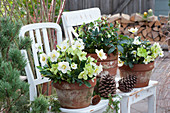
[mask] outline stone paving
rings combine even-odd
[[[156,106],[157,113],[170,113],[170,78],[169,80],[170,76],[170,52],[166,52],[163,54],[165,54],[163,58],[158,58],[155,63],[155,67],[153,71],[153,73],[151,77],[151,80],[155,80],[159,82],[157,89],[157,100],[156,98],[157,102],[156,101],[157,108]],[[131,108],[131,113],[147,113],[148,109],[148,100],[146,99],[143,100],[137,103],[132,105]]]

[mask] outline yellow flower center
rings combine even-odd
[[[64,46],[63,49],[66,49],[66,46]]]
[[[52,58],[55,58],[57,56],[54,54],[52,54]]]
[[[66,69],[66,65],[62,65],[62,68],[65,69]]]
[[[46,59],[43,55],[42,60],[43,61],[47,60]]]
[[[79,44],[77,44],[77,48],[80,48],[82,46]]]
[[[132,30],[132,33],[135,33],[135,30]]]
[[[99,69],[97,68],[95,71],[95,73],[97,73]]]
[[[104,55],[100,52],[99,55],[101,57]]]

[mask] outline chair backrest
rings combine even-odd
[[[86,24],[94,21],[101,17],[101,12],[99,8],[91,8],[87,9],[81,10],[66,12],[63,12],[62,19],[64,29],[66,38],[70,40],[71,42],[73,39],[72,32],[76,38],[77,36],[78,38],[78,34],[75,31],[73,27],[74,26],[82,25],[84,23]]]
[[[31,46],[33,54],[34,64],[35,66],[36,76],[37,78],[35,79],[32,71],[29,62],[28,58],[27,53],[25,50],[21,50],[22,54],[24,54],[24,55],[27,60],[27,64],[25,68],[25,69],[27,76],[28,82],[30,85],[29,89],[30,97],[30,101],[33,101],[35,96],[37,96],[37,92],[36,85],[42,84],[43,83],[51,81],[47,78],[42,78],[42,77],[39,71],[36,67],[39,66],[40,66],[38,58],[38,55],[35,44],[38,43],[39,47],[40,45],[42,50],[44,53],[48,53],[52,50],[50,50],[49,41],[48,37],[47,28],[54,29],[57,31],[57,42],[59,45],[62,41],[62,33],[61,29],[59,25],[55,23],[51,23],[49,22],[47,23],[39,23],[31,24],[24,26],[20,29],[20,32],[19,37],[22,38],[24,37],[26,32],[29,32],[29,35],[32,41],[32,45]],[[44,45],[42,47],[42,43]],[[43,47],[44,46],[44,49],[43,51]]]

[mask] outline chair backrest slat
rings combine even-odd
[[[49,53],[50,51],[50,47],[48,41],[48,37],[46,28],[42,28],[43,36],[44,44],[46,53]]]
[[[35,45],[36,44],[33,30],[30,30],[29,33],[30,37],[32,41],[32,48],[33,56],[35,67],[37,78],[40,79],[41,77],[40,73],[36,66],[39,66],[38,56],[37,51]]]
[[[85,23],[86,24],[94,21],[100,18],[101,16],[101,12],[99,8],[88,8],[90,9],[76,10],[78,11],[63,12],[62,19],[64,30],[65,30],[65,34],[66,38],[70,40],[70,43],[73,39],[72,32],[74,36],[77,37],[78,37],[78,35],[74,30],[73,26],[83,25],[81,24]]]

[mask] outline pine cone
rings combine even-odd
[[[95,105],[99,103],[101,99],[99,95],[95,95],[92,99],[92,105]]]
[[[101,96],[102,97],[108,98],[108,95],[111,94],[111,96],[115,96],[113,95],[116,94],[116,83],[113,76],[107,75],[106,75],[102,77],[99,83],[99,89],[98,89]]]
[[[138,78],[134,75],[130,75],[125,78],[123,78],[118,81],[119,85],[118,89],[123,92],[130,92],[132,89],[133,91],[133,89],[135,86],[137,79]]]

